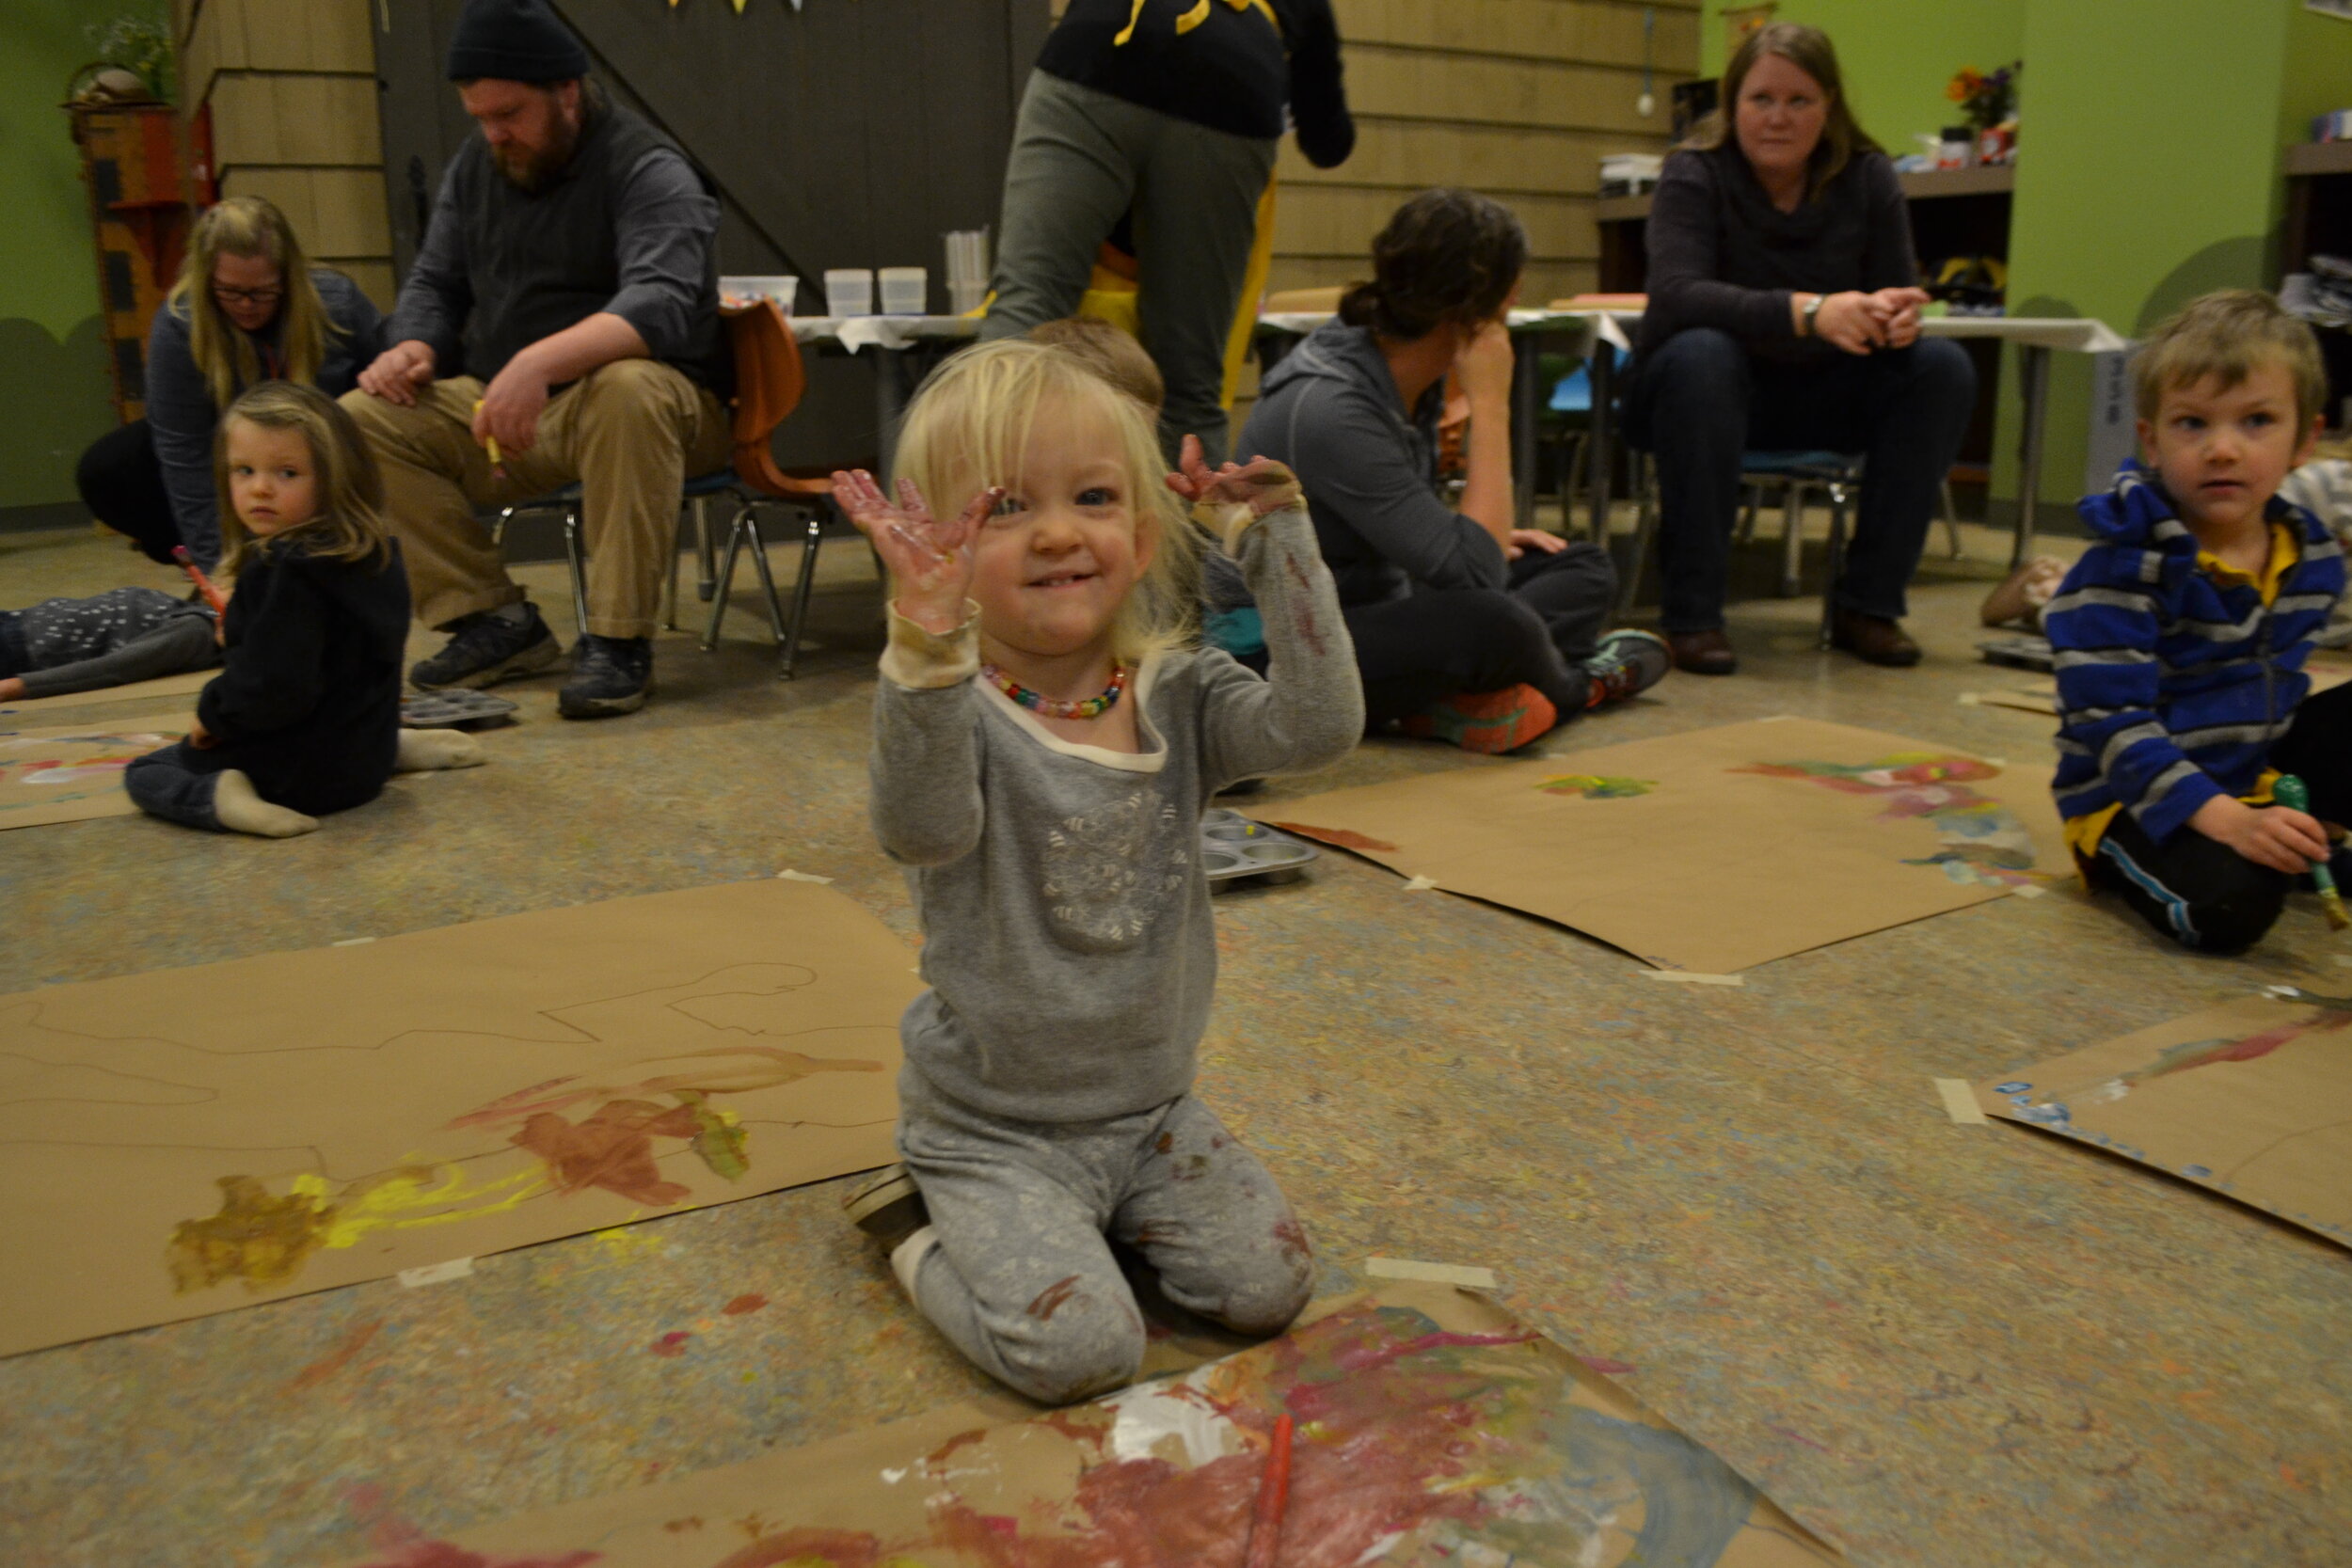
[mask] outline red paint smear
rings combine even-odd
[[[650,1348],[654,1354],[665,1357],[675,1357],[681,1355],[693,1335],[687,1331],[672,1331],[660,1338]]]
[[[1377,852],[1395,852],[1399,847],[1350,830],[1324,828],[1286,821],[1277,821],[1266,824],[1273,828],[1339,847]]]
[[[532,1114],[510,1141],[545,1161],[558,1194],[571,1194],[593,1186],[650,1206],[670,1206],[691,1196],[691,1188],[662,1179],[650,1144],[654,1135],[691,1139],[701,1128],[691,1106],[664,1107],[639,1100],[612,1101],[576,1126],[549,1111]]]
[[[1768,1424],[1767,1430],[1824,1453],[1831,1451],[1826,1446],[1801,1433],[1784,1427]]]
[[[714,1568],[775,1568],[781,1564],[821,1564],[828,1568],[875,1568],[882,1560],[882,1545],[875,1536],[863,1532],[812,1528],[797,1528],[778,1534],[764,1536],[716,1564]]]
[[[2151,1079],[2218,1062],[2239,1062],[2255,1060],[2309,1033],[2334,1033],[2352,1023],[2352,1014],[2326,1011],[2310,1020],[2280,1025],[2197,1055],[2162,1066],[2143,1076]]]
[[[579,1550],[553,1557],[495,1558],[465,1549],[448,1541],[420,1541],[409,1544],[393,1556],[367,1564],[363,1568],[580,1568],[602,1560],[603,1554],[591,1550]]]
[[[760,1309],[768,1304],[768,1298],[758,1293],[745,1293],[733,1298],[722,1308],[724,1314],[738,1316],[747,1314]]]
[[[1596,1372],[1606,1374],[1629,1374],[1636,1372],[1637,1369],[1633,1366],[1612,1358],[1601,1356],[1580,1355],[1578,1359],[1587,1368]]]
[[[1025,1310],[1026,1315],[1041,1322],[1050,1321],[1057,1311],[1075,1295],[1080,1276],[1072,1275],[1057,1281],[1048,1287],[1032,1301]]]
[[[285,1386],[289,1392],[305,1391],[327,1381],[351,1362],[372,1340],[384,1325],[382,1320],[373,1320],[356,1326],[330,1354],[301,1369]]]

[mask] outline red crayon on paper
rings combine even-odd
[[[1272,1435],[1272,1445],[1261,1485],[1244,1568],[1275,1568],[1290,1483],[1294,1419],[1287,1412],[1278,1418]]]
[[[196,564],[188,548],[184,545],[173,547],[174,559],[202,594],[216,615],[225,615],[227,600],[211,582],[203,571]]]

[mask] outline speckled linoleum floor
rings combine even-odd
[[[2183,958],[2076,894],[1992,903],[1759,967],[1740,990],[1654,984],[1623,954],[1529,918],[1447,895],[1408,895],[1388,871],[1329,853],[1308,881],[1219,900],[1223,977],[1200,1088],[1275,1167],[1315,1236],[1327,1292],[1350,1289],[1370,1254],[1490,1266],[1511,1306],[1583,1352],[1632,1367],[1623,1381],[1864,1564],[2344,1564],[2352,1550],[2352,1257],[2225,1200],[2021,1129],[1950,1123],[1929,1080],[1987,1075],[2341,963],[2307,900],[2255,956],[2233,961]],[[486,1259],[472,1277],[421,1291],[383,1281],[0,1362],[0,1560],[9,1564],[317,1565],[362,1552],[387,1519],[434,1532],[801,1444],[975,1395],[982,1384],[910,1308],[820,1185]],[[492,767],[396,781],[380,800],[287,844],[212,837],[134,817],[0,833],[0,992],[805,868],[912,934],[906,894],[866,830],[862,770],[879,598],[861,546],[830,546],[800,681],[779,685],[747,598],[720,654],[663,642],[658,702],[635,719],[587,726],[556,720],[552,676],[518,686],[524,722],[486,736]],[[2044,767],[2048,721],[1956,699],[2005,680],[1973,657],[1973,611],[2001,541],[1971,529],[1968,562],[1932,561],[1915,600],[1927,665],[1897,673],[1811,651],[1812,600],[1742,599],[1732,618],[1747,669],[1735,680],[1671,679],[1654,697],[1547,740],[1550,753],[1779,712],[1837,720]],[[169,577],[95,535],[0,535],[0,605]],[[1476,762],[1396,740],[1277,791],[1295,795]],[[556,570],[521,573],[568,633]],[[654,1357],[647,1346],[678,1327],[698,1331],[692,1356]],[[10,1259],[0,1290],[40,1290],[40,1259]],[[721,1305],[750,1292],[771,1305],[731,1319]]]

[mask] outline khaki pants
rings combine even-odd
[[[493,477],[487,454],[469,432],[483,383],[469,376],[437,380],[421,390],[415,407],[402,407],[356,389],[342,399],[382,467],[389,529],[402,541],[417,617],[434,627],[523,599],[475,507],[514,505],[577,482],[581,485],[589,618],[584,631],[614,639],[653,636],[685,479],[722,467],[732,451],[728,418],[717,397],[671,366],[634,357],[602,366],[548,401],[529,451],[502,451],[504,478]]]

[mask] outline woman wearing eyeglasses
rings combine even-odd
[[[179,280],[152,323],[145,368],[146,417],[101,437],[82,455],[76,482],[84,501],[103,523],[128,536],[153,561],[168,563],[181,544],[209,571],[221,556],[214,471],[215,431],[220,412],[247,386],[271,379],[309,383],[333,398],[356,387],[358,374],[381,352],[381,314],[347,276],[327,267],[310,267],[285,216],[263,198],[246,196],[224,199],[196,219]]]

